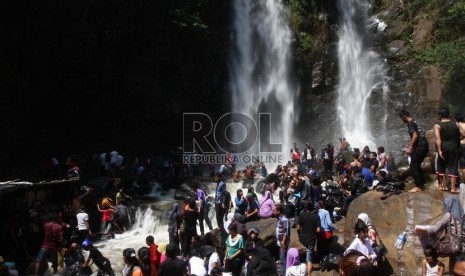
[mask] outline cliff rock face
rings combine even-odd
[[[381,93],[373,91],[370,99],[371,123],[376,142],[396,157],[396,162],[406,163],[402,150],[409,140],[405,127],[396,115],[400,109],[406,108],[413,114],[416,121],[425,129],[430,129],[435,121],[438,108],[442,106],[448,107],[453,115],[457,112],[462,112],[465,107],[465,98],[460,96],[464,86],[463,82],[465,54],[460,49],[464,32],[462,19],[465,12],[463,1],[414,0],[410,1],[396,0],[373,0],[364,2],[370,5],[369,15],[371,24],[367,26],[368,35],[372,37],[371,45],[384,60],[388,68],[388,96],[383,100],[387,110],[386,117],[381,117],[378,112]],[[336,106],[338,78],[337,54],[338,34],[340,16],[336,1],[311,1],[310,8],[302,9],[303,5],[297,6],[303,1],[290,1],[291,18],[306,15],[305,24],[291,24],[296,34],[296,64],[302,86],[301,117],[295,134],[306,142],[308,140],[317,147],[334,141],[342,135]]]
[[[382,275],[417,275],[421,274],[421,263],[424,258],[423,250],[418,238],[415,234],[414,230],[415,224],[433,224],[443,216],[443,199],[449,194],[436,191],[428,190],[423,192],[413,194],[405,192],[399,195],[389,197],[385,200],[380,200],[381,193],[373,191],[365,194],[359,197],[351,203],[346,219],[346,223],[344,236],[345,240],[345,244],[347,247],[354,238],[353,228],[355,224],[358,214],[363,212],[367,214],[377,229],[379,235],[388,250],[386,261],[381,263]],[[405,231],[407,234],[407,242],[401,250],[396,249],[394,245],[399,234]],[[447,266],[448,260],[442,260]]]

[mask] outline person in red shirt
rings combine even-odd
[[[151,276],[156,276],[158,275],[158,271],[160,264],[161,254],[158,250],[158,246],[154,241],[154,236],[150,235],[146,237],[146,243],[148,247],[149,245],[150,254],[149,254],[151,269]]]
[[[99,204],[97,204],[97,207],[98,211],[102,213],[102,219],[101,230],[105,236],[111,229],[111,222],[113,218],[113,212],[114,208],[111,205],[107,206],[103,206],[103,209],[101,209]]]
[[[57,251],[62,247],[63,237],[63,230],[61,225],[57,221],[58,217],[57,214],[51,214],[49,222],[45,223],[44,228],[44,239],[40,250],[37,257],[37,262],[35,268],[35,275],[39,275],[39,272],[42,264],[47,261],[47,257],[52,262],[52,266],[54,274],[57,273],[58,262],[58,258]]]

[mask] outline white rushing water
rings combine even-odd
[[[232,94],[232,112],[237,113],[243,113],[249,115],[258,124],[258,112],[271,113],[271,143],[282,143],[283,162],[287,162],[293,141],[293,130],[298,114],[296,106],[296,100],[299,92],[297,87],[293,85],[290,77],[291,49],[292,34],[288,24],[288,11],[284,6],[281,0],[233,0],[233,47],[231,52],[230,75],[231,82],[230,87]],[[240,137],[243,137],[243,132],[235,131],[236,141],[241,141]],[[252,148],[253,153],[257,152],[258,148]]]
[[[377,128],[383,128],[386,120],[387,109],[386,100],[388,89],[386,82],[386,69],[382,59],[370,46],[371,42],[367,28],[370,24],[368,17],[369,2],[365,0],[340,0],[338,3],[339,10],[341,15],[339,29],[338,57],[339,61],[339,80],[337,105],[338,115],[341,122],[343,134],[353,146],[362,147],[366,145],[370,145],[370,148],[375,146],[375,140],[380,141],[384,141],[383,137],[373,137],[370,121],[373,114],[378,114],[383,111],[382,122],[376,122]],[[378,103],[370,103],[371,97],[374,91],[381,91],[381,96]],[[385,26],[377,26],[384,30]]]

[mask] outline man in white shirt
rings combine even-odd
[[[92,235],[91,229],[90,227],[88,214],[85,211],[85,207],[81,204],[79,213],[76,215],[77,219],[77,225],[78,231],[79,243],[77,244],[81,244],[82,241]]]

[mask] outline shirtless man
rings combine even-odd
[[[438,122],[433,126],[437,153],[436,160],[436,170],[438,177],[439,189],[443,190],[447,190],[445,180],[446,171],[451,183],[451,193],[457,192],[456,184],[458,175],[457,170],[457,155],[460,145],[460,133],[457,124],[449,119],[449,111],[445,108],[441,108],[438,113]]]
[[[462,174],[462,178],[465,182],[465,119],[463,115],[461,114],[456,114],[456,115],[455,119],[460,132],[460,147],[458,156],[459,160],[459,166],[461,170]]]
[[[353,155],[353,159],[351,163],[350,162],[350,167],[352,168],[356,167],[360,170],[363,166],[362,162],[359,161],[358,158],[359,157],[357,153],[354,153]]]

